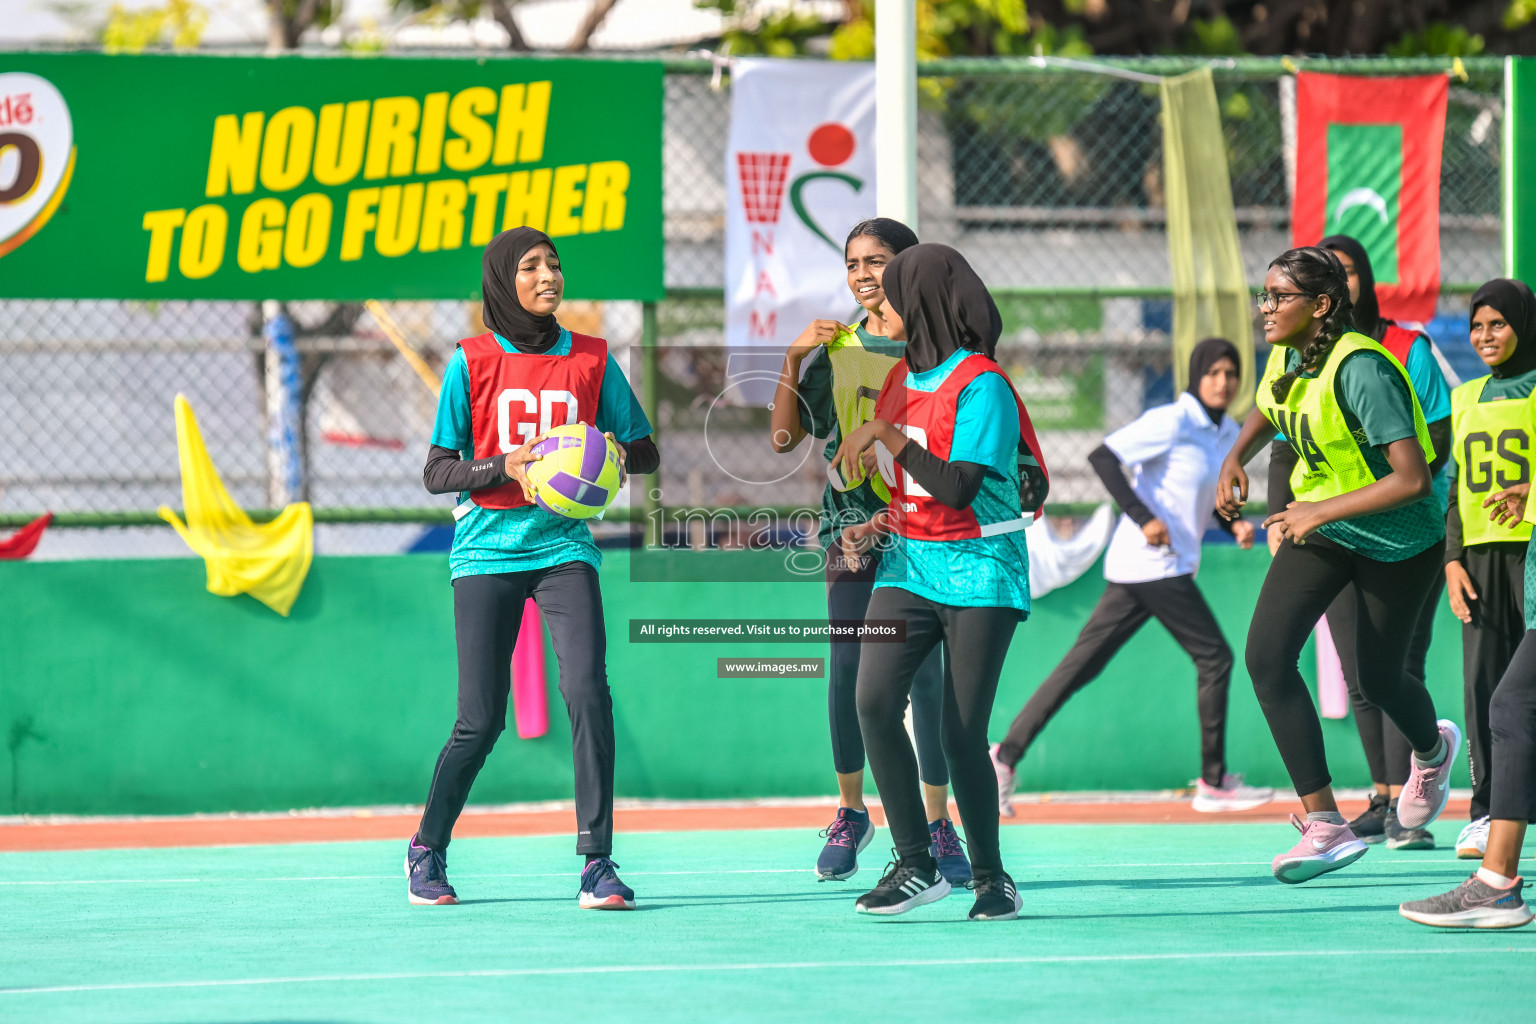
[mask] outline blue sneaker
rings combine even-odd
[[[936,860],[939,872],[953,887],[965,886],[972,881],[972,872],[967,858],[962,848],[962,842],[950,819],[942,819],[928,823],[931,841],[929,852]]]
[[[417,905],[454,905],[458,903],[455,891],[446,878],[446,858],[444,853],[418,844],[414,835],[409,845],[405,866],[405,872],[408,879],[408,891],[409,903]]]
[[[847,808],[839,808],[835,821],[819,834],[828,839],[818,859],[816,870],[817,880],[846,880],[858,872],[857,856],[873,839],[875,829],[867,811],[858,811]]]
[[[628,910],[634,909],[634,892],[620,880],[616,872],[618,865],[607,857],[602,857],[587,864],[581,875],[580,890],[580,905],[581,909]]]

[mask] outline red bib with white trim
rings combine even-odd
[[[490,333],[460,341],[468,371],[471,423],[476,460],[512,451],[555,426],[585,422],[594,425],[608,353],[605,340],[573,333],[569,355],[507,353]],[[471,501],[483,508],[508,509],[533,504],[516,481],[470,492]]]
[[[908,437],[939,458],[949,461],[960,395],[973,380],[985,373],[997,373],[1007,384],[1017,407],[1021,440],[1018,453],[1034,458],[1048,488],[1048,474],[1028,412],[1008,377],[994,360],[978,352],[963,359],[936,390],[929,392],[907,388],[904,382],[910,367],[900,359],[889,372],[877,402],[876,417],[888,420]],[[954,509],[933,498],[903,469],[883,457],[881,470],[893,494],[889,506],[895,531],[908,539],[945,541],[979,537],[1021,528],[1025,520],[1004,524],[980,524],[972,508]],[[1044,491],[1042,487],[1031,504],[1034,519],[1043,511]]]

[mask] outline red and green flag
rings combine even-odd
[[[1424,322],[1434,317],[1440,282],[1439,194],[1448,80],[1444,75],[1383,78],[1304,73],[1297,74],[1297,114],[1296,183],[1292,211],[1293,245],[1310,245],[1331,234],[1347,234],[1360,241],[1371,259],[1382,316]]]

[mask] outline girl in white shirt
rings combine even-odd
[[[1111,434],[1089,460],[1123,511],[1104,562],[1107,587],[1073,647],[1018,714],[1003,742],[991,747],[1002,815],[1011,817],[1016,765],[1039,733],[1072,695],[1091,682],[1149,618],[1157,618],[1191,657],[1196,665],[1202,738],[1202,773],[1196,784],[1195,810],[1209,811],[1240,810],[1270,801],[1273,790],[1244,786],[1240,778],[1225,771],[1225,731],[1232,653],[1194,580],[1200,558],[1202,537],[1213,516],[1218,471],[1240,428],[1224,413],[1239,385],[1240,365],[1237,349],[1223,338],[1200,341],[1191,354],[1188,390],[1173,403],[1149,409],[1135,421]],[[1229,526],[1236,540],[1245,550],[1253,545],[1254,526],[1240,519]],[[1127,466],[1134,472],[1131,482],[1124,477]]]

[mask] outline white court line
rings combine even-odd
[[[369,875],[233,877],[229,878],[159,878],[60,880],[0,880],[0,887],[15,886],[181,883],[217,884],[361,880],[392,880],[403,876],[395,874]],[[1101,864],[1078,862],[1021,865],[1016,871],[1022,876],[1029,872],[1050,870],[1247,867],[1270,865],[1270,861],[1223,861],[1219,862],[1142,862]],[[672,871],[624,871],[625,876],[640,877],[793,874],[810,873],[804,868]],[[577,877],[579,871],[539,873],[456,873],[454,877],[461,879],[525,878],[558,878]]]
[[[391,880],[404,876],[395,874],[367,875],[234,877],[230,878],[157,878],[58,880],[0,880],[0,887],[25,886],[181,883],[217,884],[362,880]],[[1164,868],[1181,867],[1243,867],[1269,865],[1269,861],[1240,861],[1236,862],[1152,862],[1097,864],[1077,862],[1053,864],[1029,864],[1018,868],[1019,873],[1048,870]],[[802,868],[674,871],[625,871],[626,876],[637,877],[745,875],[768,874],[811,874],[810,869]],[[456,873],[454,877],[460,879],[524,878],[557,878],[578,877],[579,871],[540,873]]]
[[[1460,954],[1482,956],[1536,953],[1536,947],[1524,948],[1456,948],[1380,950],[1302,950],[1095,955],[865,961],[613,965],[456,971],[349,974],[208,980],[0,988],[0,997],[19,995],[231,987],[271,985],[418,980],[651,973],[762,971],[789,971],[1013,965],[1081,964],[1205,960],[1245,960],[1313,957],[1347,957],[1413,956],[1433,951],[1437,955]]]

